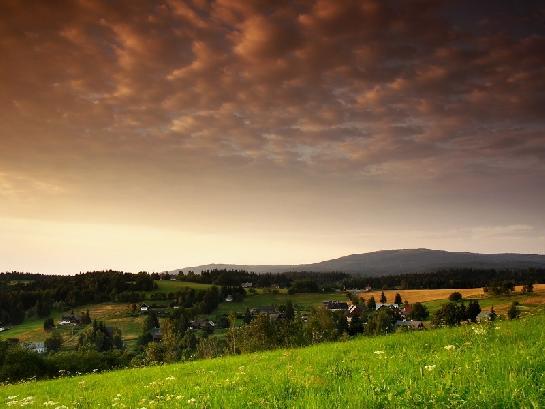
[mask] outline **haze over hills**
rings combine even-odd
[[[181,270],[185,273],[192,271],[198,273],[205,270],[216,269],[241,270],[252,271],[256,273],[298,271],[329,272],[335,271],[366,275],[370,276],[409,273],[430,272],[450,268],[508,269],[545,267],[545,255],[533,254],[504,253],[500,254],[487,254],[464,252],[450,252],[441,250],[419,249],[401,249],[397,250],[384,250],[360,254],[354,254],[330,260],[310,264],[290,265],[250,265],[228,264],[209,264],[192,267],[188,267],[168,272],[174,274]]]

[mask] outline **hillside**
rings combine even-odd
[[[433,272],[441,269],[454,268],[509,269],[545,268],[545,255],[508,253],[498,254],[487,254],[464,252],[450,252],[441,250],[419,249],[402,249],[398,250],[385,250],[360,254],[354,254],[330,260],[310,264],[292,265],[248,265],[226,264],[210,264],[173,270],[169,273],[186,272],[190,271],[199,272],[204,270],[219,269],[245,270],[260,273],[271,272],[302,271],[327,272],[338,271],[372,276],[407,273]]]
[[[154,408],[186,407],[213,408],[339,408],[384,407],[408,408],[421,407],[485,408],[498,407],[539,407],[545,400],[544,378],[545,358],[541,351],[545,338],[545,315],[534,315],[520,320],[372,338],[359,338],[351,341],[319,345],[301,349],[276,351],[171,365],[126,370],[61,379],[4,386],[0,390],[0,401],[10,407],[87,407]]]

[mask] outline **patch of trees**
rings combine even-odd
[[[41,354],[25,349],[21,344],[0,340],[0,382],[14,382],[22,380],[47,378],[108,370],[118,368],[128,367],[135,355],[118,349],[106,352],[99,352],[95,350],[63,351],[53,354]]]
[[[109,327],[104,324],[104,322],[94,320],[92,326],[86,329],[80,334],[78,342],[78,349],[87,350],[94,350],[99,352],[110,351],[114,349],[122,350],[123,346],[123,343],[120,330],[115,327]]]
[[[476,322],[477,317],[481,311],[481,308],[477,300],[471,300],[467,306],[462,302],[458,302],[450,301],[442,306],[434,315],[432,320],[432,324],[438,326],[451,326],[458,325],[463,321]]]
[[[202,271],[199,275],[193,272],[184,273],[182,271],[176,278],[183,281],[213,284],[220,286],[239,286],[243,283],[247,282],[251,282],[254,287],[266,287],[277,286],[281,288],[288,288],[292,286],[295,281],[312,281],[320,288],[337,288],[342,280],[349,278],[350,274],[335,272],[330,273],[302,272],[268,273],[258,274],[241,270],[214,269]]]
[[[15,272],[9,273],[0,273],[0,324],[19,324],[27,317],[45,318],[49,316],[52,309],[63,310],[87,304],[111,301],[134,302],[141,300],[145,297],[144,291],[153,290],[156,286],[151,275],[144,272],[133,274],[116,271],[97,271],[71,276],[42,275],[38,274],[27,274]]]

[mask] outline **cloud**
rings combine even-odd
[[[165,203],[180,203],[187,198],[245,194],[254,188],[260,195],[251,199],[261,203],[264,197],[277,203],[308,188],[314,196],[304,206],[318,202],[320,197],[341,186],[337,196],[363,201],[382,188],[391,192],[385,200],[403,206],[408,195],[415,202],[441,198],[440,203],[482,201],[486,194],[508,207],[515,202],[531,208],[545,204],[545,193],[537,181],[545,179],[545,35],[537,17],[543,10],[539,3],[529,2],[521,6],[495,3],[482,7],[468,1],[455,2],[424,0],[409,2],[383,1],[285,1],[169,0],[164,2],[130,1],[93,1],[63,2],[47,5],[9,0],[0,4],[0,122],[0,168],[28,180],[46,180],[74,195],[73,201],[116,204],[147,195]],[[19,190],[11,176],[3,181],[3,192]],[[24,182],[38,191],[40,186]]]

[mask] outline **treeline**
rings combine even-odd
[[[485,287],[491,285],[491,283],[500,283],[509,282],[515,285],[523,285],[529,283],[534,283],[545,282],[545,269],[509,270],[484,269],[462,268],[457,268],[455,269],[446,269],[431,273],[419,273],[374,277],[364,277],[352,276],[343,280],[342,283],[346,288],[363,288],[368,285],[373,288],[396,289],[430,289],[453,288],[468,288]]]
[[[315,292],[338,288],[342,281],[351,277],[349,274],[338,272],[327,273],[311,272],[298,272],[270,273],[258,274],[241,270],[214,269],[202,271],[199,275],[191,271],[185,274],[181,271],[177,277],[180,280],[201,283],[212,284],[220,286],[239,286],[245,283],[252,283],[253,287],[267,287],[292,288],[306,292]],[[157,278],[168,278],[171,277],[167,275],[161,276],[159,274]]]
[[[4,325],[21,323],[27,317],[47,317],[53,309],[60,311],[87,304],[114,301],[126,302],[142,300],[145,295],[140,292],[153,290],[157,286],[150,275],[144,272],[133,274],[116,271],[97,271],[69,276],[29,274],[14,272],[0,274],[0,324]]]
[[[511,282],[515,285],[523,285],[528,283],[545,282],[545,269],[532,268],[519,270],[495,269],[455,268],[439,270],[431,273],[418,273],[364,277],[357,274],[349,274],[341,272],[322,273],[314,272],[293,272],[260,274],[238,270],[206,270],[199,274],[193,272],[181,273],[176,277],[181,280],[209,284],[238,286],[247,282],[252,283],[254,287],[266,287],[277,286],[281,288],[292,288],[292,292],[316,292],[337,289],[363,288],[367,287],[389,289],[428,289],[451,288],[467,288],[484,287],[494,283]],[[166,278],[171,276],[163,276],[157,275],[157,278]]]

